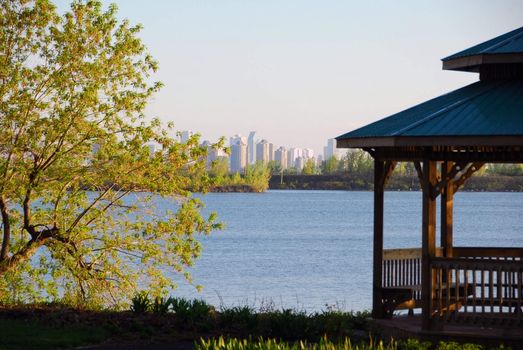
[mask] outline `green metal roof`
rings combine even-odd
[[[480,81],[422,103],[406,110],[337,137],[338,143],[346,147],[365,147],[372,146],[373,142],[377,145],[380,139],[423,137],[427,138],[473,136],[477,137],[506,136],[523,136],[523,80],[507,80],[505,81]],[[364,140],[373,139],[370,143]]]
[[[481,55],[519,53],[523,53],[523,27],[517,29],[482,43],[474,46],[442,59],[443,62],[468,56]]]

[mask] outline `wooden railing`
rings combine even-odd
[[[396,288],[398,287],[413,288],[413,297],[416,301],[421,299],[421,248],[405,248],[403,249],[386,249],[383,253],[383,267],[382,286],[385,288]]]
[[[383,273],[382,280],[382,286],[385,288],[411,288],[413,292],[413,299],[418,301],[421,300],[421,248],[401,248],[399,249],[385,249],[383,252],[383,265],[382,269]],[[436,256],[441,256],[443,251],[441,248],[437,248],[436,252]]]
[[[453,253],[458,257],[448,258],[434,257],[430,263],[433,275],[432,306],[432,319],[442,321],[464,323],[479,323],[489,325],[496,324],[506,326],[521,326],[523,322],[523,301],[522,297],[523,289],[523,249],[507,248],[456,248]]]
[[[513,325],[522,326],[523,320],[523,248],[497,248],[455,247],[452,251],[452,257],[442,257],[442,250],[438,249],[435,257],[430,260],[431,269],[433,274],[431,316],[433,320],[450,322]],[[413,249],[396,249],[384,250],[382,285],[384,289],[405,288],[411,289],[416,307],[421,299],[421,248]]]

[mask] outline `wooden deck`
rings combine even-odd
[[[406,315],[400,315],[390,319],[374,319],[376,325],[385,339],[393,339],[416,338],[436,344],[440,341],[453,341],[463,343],[474,343],[489,346],[496,346],[503,344],[510,347],[514,350],[523,349],[523,328],[486,327],[454,324],[443,324],[440,330],[423,331],[421,315],[408,316]]]

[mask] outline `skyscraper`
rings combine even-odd
[[[304,150],[303,148],[303,155],[302,155],[304,159],[310,159],[314,158],[314,152],[313,150],[309,148],[305,148]]]
[[[265,140],[261,140],[260,142],[256,144],[256,161],[260,161],[264,164],[267,164],[270,160],[270,144]]]
[[[275,159],[275,147],[273,143],[269,143],[269,161],[274,161]]]
[[[249,133],[248,140],[248,163],[250,164],[254,164],[256,160],[255,157],[255,142],[254,138],[256,133],[256,131],[252,131]]]
[[[248,161],[247,147],[247,143],[245,142],[245,138],[241,137],[232,140],[231,146],[230,167],[230,171],[234,173],[242,172],[246,166]]]
[[[291,168],[294,167],[294,154],[293,149],[289,149],[287,152],[287,168]]]
[[[327,146],[324,147],[324,160],[327,160],[334,156],[337,158],[338,158],[338,154],[336,148],[336,140],[333,138],[327,140]]]
[[[290,148],[288,152],[288,161],[289,167],[296,167],[296,159],[300,157],[303,157],[303,149],[299,148]]]
[[[282,170],[284,170],[288,168],[287,154],[287,150],[283,147],[279,147],[275,152],[275,161],[281,166]]]
[[[295,168],[300,172],[301,172],[304,166],[304,158],[302,157],[297,157],[295,160]]]

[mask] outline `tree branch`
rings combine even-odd
[[[6,259],[9,251],[10,245],[10,238],[11,232],[9,219],[9,215],[6,203],[3,197],[0,200],[0,210],[2,218],[3,230],[3,234],[2,245],[0,253],[0,262]]]

